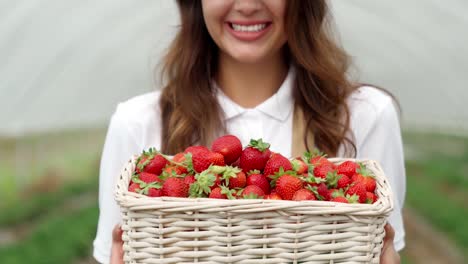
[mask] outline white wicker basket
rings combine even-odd
[[[201,198],[196,199],[163,197],[153,198],[127,191],[135,165],[135,157],[124,167],[117,183],[115,197],[121,208],[122,214],[122,224],[125,256],[124,263],[271,263],[379,263],[386,219],[393,207],[392,193],[383,171],[376,161],[361,160],[377,177],[377,187],[376,192],[379,198],[375,204],[348,204],[318,201],[242,200],[224,200]],[[338,165],[345,159],[330,159]]]

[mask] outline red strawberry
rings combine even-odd
[[[184,181],[187,185],[191,186],[190,185],[196,181],[195,176],[190,174],[191,175],[187,175],[184,179]]]
[[[245,173],[242,171],[241,171],[237,173],[235,177],[229,179],[229,188],[233,189],[238,188],[243,188],[247,185],[247,181]]]
[[[162,190],[161,188],[157,189],[159,188],[149,188],[148,190],[148,194],[146,194],[150,197],[158,197],[162,196]]]
[[[358,169],[358,164],[352,161],[346,161],[337,166],[337,170],[338,174],[341,174],[351,177],[355,174],[357,169]]]
[[[329,165],[332,167],[335,165],[327,159],[325,154],[324,154],[320,151],[317,149],[316,149],[311,153],[307,153],[304,155],[306,159],[307,157],[308,159],[310,164],[314,165],[315,166],[328,164]]]
[[[151,148],[147,151],[143,151],[142,155],[140,157],[137,162],[136,168],[136,172],[138,173],[142,172],[142,171],[159,175],[161,174],[163,168],[168,164],[168,160],[160,154],[157,154],[157,152],[155,148]]]
[[[316,178],[317,177],[325,179],[326,178],[328,173],[333,171],[333,167],[331,165],[327,164],[320,164],[315,167],[314,166],[313,172]]]
[[[186,173],[186,169],[185,171],[183,167],[171,165],[166,167],[165,166],[163,173],[167,177],[178,176],[183,174]]]
[[[188,192],[189,186],[185,183],[183,179],[177,178],[168,178],[164,183],[162,187],[162,192],[164,196],[179,197],[188,197]]]
[[[301,158],[297,158],[291,161],[291,162],[293,169],[298,175],[303,174],[308,172],[308,167],[307,163],[305,163]]]
[[[191,152],[192,154],[192,159],[193,169],[196,173],[200,173],[209,168],[209,166],[213,164],[215,158],[213,154],[210,154],[212,153],[208,151],[206,152]],[[223,155],[219,154],[220,155],[222,156]]]
[[[343,188],[346,188],[351,182],[350,178],[346,175],[340,174],[342,175],[338,175],[339,178],[337,182],[337,187],[335,187],[339,189]]]
[[[293,197],[295,192],[303,188],[303,184],[301,180],[300,179],[296,177],[291,175],[286,174],[281,176],[280,176],[276,182],[276,190],[279,195],[285,200],[291,200]]]
[[[131,183],[128,190],[130,191],[128,192],[133,192],[137,193],[142,189],[138,183],[132,182]]]
[[[214,152],[210,152],[209,157],[211,164],[220,166],[224,166],[225,164],[224,156],[222,154]]]
[[[271,193],[273,194],[266,195],[264,198],[264,199],[273,200],[282,200],[281,196],[280,195],[276,193]]]
[[[181,163],[184,161],[185,161],[185,154],[187,153],[179,152],[181,153],[176,153],[178,154],[174,155],[172,159],[174,162]]]
[[[366,188],[364,184],[360,182],[356,182],[352,184],[346,192],[346,195],[352,196],[357,194],[359,203],[365,203],[366,201],[367,195]]]
[[[263,174],[267,177],[271,175],[273,175],[281,169],[279,168],[283,168],[283,171],[287,171],[292,170],[292,166],[290,161],[285,157],[280,154],[272,154],[270,158],[268,160],[265,165],[264,172]]]
[[[354,182],[362,182],[366,186],[366,190],[369,192],[374,192],[376,187],[376,182],[374,176],[373,176],[371,171],[366,168],[364,164],[359,164],[359,168],[357,169],[357,173],[353,175],[351,180]]]
[[[157,175],[151,173],[143,172],[139,174],[139,179],[142,181],[146,183],[161,182],[161,181]]]
[[[317,188],[317,193],[322,197],[324,201],[329,201],[331,199],[330,194],[330,192],[325,183],[321,183]]]
[[[374,193],[370,192],[367,192],[366,195],[366,203],[371,204],[375,203],[377,201],[377,197]]]
[[[242,191],[242,195],[241,196],[245,199],[257,199],[261,198],[265,196],[265,194],[261,188],[255,185],[249,185]]]
[[[298,201],[307,200],[317,200],[314,194],[314,193],[307,189],[301,189],[297,191],[296,191],[294,195],[293,196],[292,200]]]
[[[207,148],[207,147],[199,145],[195,146],[190,146],[185,149],[184,153],[193,153],[191,154],[207,152],[211,151]]]
[[[258,170],[262,171],[264,168],[266,163],[270,157],[271,151],[269,150],[270,144],[262,142],[262,139],[256,140],[252,139],[248,147],[244,149],[241,155],[239,164],[243,171],[248,172],[252,170]]]
[[[334,198],[330,201],[334,202],[347,203],[349,203],[347,199],[346,198],[342,196],[339,196]]]
[[[241,156],[242,152],[242,144],[240,140],[235,136],[231,135],[227,135],[220,137],[214,141],[211,147],[211,151],[219,153],[224,156],[224,160],[226,164],[231,164],[234,162]]]
[[[222,193],[222,189],[219,187],[215,187],[217,188],[212,189],[210,194],[209,197],[209,198],[220,199],[227,199],[227,196],[226,195]]]
[[[265,194],[269,194],[270,192],[270,184],[267,178],[258,171],[253,171],[253,173],[248,176],[247,179],[247,185],[255,185],[261,188],[265,193]]]

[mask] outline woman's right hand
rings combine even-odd
[[[114,228],[112,232],[112,242],[111,251],[110,264],[124,264],[124,260],[123,259],[124,255],[123,246],[122,234],[123,232],[120,224],[117,224]]]

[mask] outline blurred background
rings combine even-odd
[[[99,160],[109,119],[118,102],[157,88],[153,72],[162,53],[173,36],[179,20],[174,1],[88,0],[18,0],[14,1],[0,0],[0,260],[1,264],[22,263],[94,263],[91,256],[98,215],[97,197]],[[464,0],[415,0],[411,1],[337,0],[332,1],[338,31],[344,46],[354,58],[358,70],[355,75],[363,82],[375,84],[386,88],[396,95],[403,108],[402,122],[407,170],[408,192],[404,211],[407,234],[402,263],[465,263],[468,255],[468,112],[465,105],[468,98],[468,2]]]

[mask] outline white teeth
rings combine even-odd
[[[266,24],[248,25],[249,26],[243,25],[233,24],[232,22],[232,27],[235,31],[248,32],[257,32],[263,30],[266,26]]]

